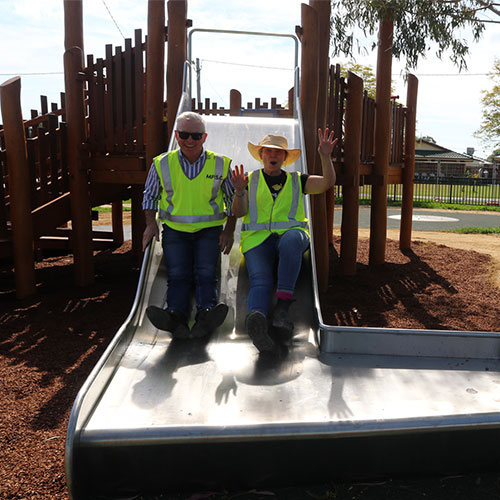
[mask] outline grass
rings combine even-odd
[[[112,210],[111,205],[103,205],[101,206],[93,207],[92,210],[95,211],[102,213],[110,213]],[[123,207],[122,211],[127,212],[127,211],[131,211],[131,199],[123,201]]]
[[[465,228],[461,228],[449,230],[445,231],[448,232],[463,234],[500,234],[500,227],[467,227]]]

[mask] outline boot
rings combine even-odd
[[[272,326],[283,330],[289,335],[293,333],[294,324],[290,317],[289,312],[289,308],[293,300],[286,300],[278,299],[276,306],[273,313],[272,320]]]
[[[255,310],[248,313],[246,320],[246,329],[248,334],[256,348],[261,352],[274,352],[276,349],[276,345],[273,339],[268,334],[267,318],[262,312]]]
[[[181,312],[173,310],[166,310],[156,306],[152,305],[147,307],[146,311],[146,315],[150,321],[157,329],[167,331],[171,333],[174,339],[187,339],[189,336],[189,329],[187,325],[187,317]]]
[[[196,321],[191,330],[191,337],[196,338],[200,338],[210,334],[225,321],[228,311],[228,306],[222,302],[211,308],[201,309],[196,316]]]

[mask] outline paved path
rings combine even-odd
[[[413,209],[413,218],[412,229],[418,231],[443,231],[467,227],[500,227],[500,212],[480,212],[458,211],[441,211],[426,209]],[[387,222],[387,228],[399,229],[400,223],[401,209],[398,207],[389,207],[387,211],[388,215]],[[370,228],[370,207],[360,207],[359,216],[359,228]],[[337,227],[341,225],[342,208],[335,208],[334,221],[334,226]]]

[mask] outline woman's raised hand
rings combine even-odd
[[[338,140],[336,137],[334,140],[334,131],[332,128],[331,132],[328,127],[326,127],[324,133],[320,127],[318,130],[318,141],[319,139],[318,151],[320,154],[331,155],[334,147]]]
[[[232,176],[232,182],[236,192],[241,194],[246,188],[248,184],[248,175],[245,174],[243,165],[236,165],[233,171]]]

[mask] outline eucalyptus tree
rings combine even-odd
[[[432,50],[440,58],[447,52],[452,62],[461,69],[466,69],[466,58],[469,52],[469,43],[461,34],[461,29],[465,28],[470,29],[473,41],[479,41],[485,26],[481,16],[485,11],[500,16],[500,3],[483,0],[342,0],[332,2],[331,29],[331,38],[334,56],[342,54],[352,57],[365,50],[372,49],[376,46],[376,41],[367,44],[361,37],[367,38],[377,33],[381,21],[388,18],[393,20],[393,36],[392,53],[395,58],[405,60],[406,69],[415,68],[419,59]]]
[[[481,100],[483,109],[482,112],[482,118],[480,127],[475,135],[479,138],[486,144],[491,145],[495,148],[500,147],[500,59],[496,59],[494,63],[493,70],[489,73],[489,77],[493,80],[493,87],[489,90],[483,90]]]

